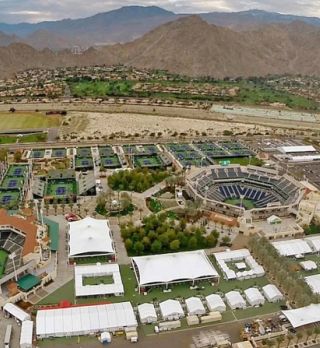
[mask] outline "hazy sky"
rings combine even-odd
[[[129,0],[0,0],[0,22],[36,22],[46,20],[53,20],[65,18],[76,18],[89,16],[99,12],[107,11],[128,5],[156,5],[178,13],[193,13],[211,11],[238,11],[252,9],[260,9],[277,12],[320,17],[320,0],[158,0],[154,1],[148,0],[141,0],[137,2]]]

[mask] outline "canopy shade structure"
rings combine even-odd
[[[240,292],[236,291],[231,291],[225,294],[226,300],[228,304],[231,309],[241,309],[246,308],[246,302],[242,296],[241,296]]]
[[[296,239],[292,240],[288,240],[278,241],[272,243],[273,245],[281,256],[294,256],[307,254],[313,252],[308,243],[305,241],[301,239]]]
[[[72,222],[69,223],[69,258],[92,256],[102,255],[115,254],[115,251],[108,220],[100,220],[89,217],[87,217],[81,220]]]
[[[220,295],[216,294],[211,294],[206,297],[206,302],[208,307],[210,311],[217,311],[222,312],[226,311],[226,306]]]
[[[189,316],[190,315],[203,315],[207,312],[206,311],[202,302],[200,298],[196,297],[191,297],[185,300],[185,301]]]
[[[56,309],[40,310],[37,312],[36,323],[36,332],[37,338],[60,337],[84,335],[88,335],[106,331],[113,332],[127,328],[132,329],[136,329],[137,325],[137,321],[131,304],[130,302],[123,302],[121,303],[74,307],[68,308]]]
[[[135,273],[139,287],[144,286],[149,286],[174,283],[199,280],[204,279],[218,279],[219,275],[211,263],[203,250],[198,250],[198,251],[174,253],[148,256],[134,257],[131,260]]]
[[[30,320],[30,315],[17,306],[11,303],[6,303],[3,308],[4,312],[6,312],[17,319],[21,322],[25,321],[26,320]]]
[[[304,238],[304,239],[308,244],[314,252],[319,252],[320,250],[320,236],[318,235],[316,236],[312,236]]]
[[[155,308],[153,304],[149,303],[143,303],[145,304],[138,305],[138,310],[139,316],[141,323],[145,324],[146,323],[153,323],[157,321],[157,316]]]
[[[314,147],[310,145],[305,145],[307,146],[284,146],[277,148],[283,153],[304,153],[313,152],[317,152],[317,151]]]
[[[314,324],[320,322],[320,304],[311,304],[311,305],[304,307],[296,309],[282,311],[283,315],[285,315],[290,323],[294,328],[296,328],[307,325]]]
[[[248,288],[250,289],[246,289],[244,292],[245,295],[247,300],[251,306],[255,306],[262,305],[265,303],[265,298],[257,288]]]
[[[283,300],[284,298],[282,294],[276,286],[272,284],[265,285],[262,289],[264,295],[268,301],[273,303],[276,302]]]
[[[115,264],[101,264],[99,263],[95,265],[75,266],[75,293],[77,297],[86,296],[90,296],[109,295],[114,294],[118,296],[122,295],[124,293],[124,289],[121,277],[119,265]],[[98,277],[101,281],[100,283],[92,282],[86,284],[85,279],[93,279]]]
[[[162,302],[159,305],[161,313],[162,316],[164,320],[177,320],[183,317],[184,317],[184,312],[182,307],[179,301],[170,299]]]
[[[313,275],[305,277],[305,280],[311,289],[314,294],[320,294],[320,274],[315,274],[317,275]]]
[[[33,321],[29,320],[25,320],[27,321],[22,322],[21,328],[20,341],[20,348],[32,348],[33,336]]]

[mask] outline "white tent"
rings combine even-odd
[[[312,253],[312,249],[310,247],[307,242],[301,239],[295,239],[291,240],[287,240],[277,241],[272,243],[273,245],[281,256],[291,256],[302,255],[310,253]]]
[[[182,307],[179,301],[170,299],[165,301],[164,301],[159,304],[161,314],[164,320],[177,320],[183,317],[184,317],[184,312]]]
[[[225,294],[225,295],[227,303],[231,309],[242,309],[246,308],[246,302],[242,296],[241,296],[240,292],[236,291],[231,291]]]
[[[37,338],[61,337],[85,335],[95,334],[106,331],[113,332],[126,329],[136,329],[137,325],[137,321],[131,304],[130,302],[124,302],[111,304],[84,306],[67,308],[44,310],[40,310],[37,312],[36,323],[36,332]]]
[[[149,303],[146,303],[138,305],[138,310],[139,316],[141,323],[145,324],[146,323],[153,323],[157,321],[157,316],[155,308],[153,304]]]
[[[316,274],[311,276],[305,277],[305,280],[311,289],[314,294],[320,294],[320,274]]]
[[[319,252],[320,250],[320,235],[315,235],[317,236],[312,236],[304,238],[305,241],[307,242],[314,252]]]
[[[300,262],[301,267],[306,271],[316,270],[318,268],[316,263],[314,261],[308,260],[306,261],[304,261]]]
[[[283,153],[302,153],[313,152],[317,152],[317,150],[311,145],[300,145],[296,146],[286,146],[278,147],[278,150]]]
[[[14,317],[20,321],[21,322],[25,321],[26,320],[31,320],[30,315],[14,304],[10,303],[6,303],[3,308],[4,312],[9,314],[9,315]]]
[[[32,348],[33,334],[33,321],[29,320],[25,320],[27,321],[23,321],[21,327],[20,344],[20,348]]]
[[[222,299],[220,295],[216,294],[211,294],[206,297],[206,301],[209,311],[217,311],[222,312],[226,311],[226,306]]]
[[[94,265],[76,266],[75,269],[75,293],[77,297],[84,296],[94,296],[114,294],[117,296],[124,295],[124,289],[122,281],[120,272],[119,265],[115,264],[98,264]],[[113,282],[108,284],[88,285],[83,284],[86,277],[102,277],[104,276],[112,276]]]
[[[282,294],[276,286],[272,284],[265,285],[262,289],[264,295],[269,302],[277,302],[283,300],[284,298]]]
[[[262,305],[265,303],[265,299],[261,293],[257,288],[249,288],[244,291],[247,300],[251,306],[257,306]]]
[[[202,302],[200,298],[196,297],[191,297],[185,300],[185,301],[187,309],[189,315],[203,315],[207,312],[206,311]]]
[[[198,280],[203,279],[211,279],[213,278],[218,279],[219,275],[202,249],[197,251],[174,253],[148,256],[134,257],[131,259],[139,287],[144,286],[148,286]]]
[[[292,326],[295,328],[307,325],[319,323],[320,321],[320,304],[311,304],[311,305],[304,307],[296,309],[282,311],[282,312],[287,318]]]
[[[100,220],[89,217],[87,217],[81,220],[69,223],[69,257],[73,258],[87,256],[115,254],[114,247],[108,220]]]

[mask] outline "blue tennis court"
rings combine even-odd
[[[8,183],[8,188],[16,188],[17,186],[17,180],[13,179],[10,179]]]
[[[56,190],[56,195],[65,195],[66,191],[66,188],[64,187],[58,187]]]

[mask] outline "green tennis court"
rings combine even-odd
[[[27,171],[27,166],[25,165],[11,165],[8,170],[7,175],[7,176],[12,177],[19,177],[24,176],[26,171]]]
[[[75,165],[76,169],[86,168],[91,169],[93,168],[93,159],[90,157],[76,157],[75,161]]]
[[[31,158],[36,159],[40,159],[44,158],[45,150],[43,149],[35,149],[33,150],[32,150],[31,154]]]
[[[65,158],[66,156],[66,149],[62,148],[58,148],[56,149],[52,149],[52,153],[51,157],[54,158]]]
[[[111,153],[111,155],[103,157],[101,157],[101,165],[105,168],[121,168],[121,164],[119,158],[116,154],[112,155]]]
[[[255,208],[256,207],[255,203],[251,200],[247,199],[243,199],[242,202],[242,207],[246,209],[246,210],[250,210]],[[241,199],[236,199],[237,198],[233,199],[228,199],[223,202],[232,205],[241,207]]]
[[[80,157],[90,157],[92,156],[91,149],[90,147],[79,147],[81,148],[77,148],[77,156]]]
[[[157,154],[152,156],[134,156],[134,165],[135,167],[146,168],[156,168],[163,167],[163,163]]]
[[[23,183],[23,178],[18,178],[10,177],[6,176],[3,181],[1,185],[1,189],[2,188],[6,190],[17,190],[23,187],[24,181]]]
[[[13,208],[17,208],[19,203],[20,195],[21,194],[17,191],[1,191],[0,194],[0,206],[3,207],[11,209]]]
[[[59,197],[66,197],[71,196],[77,193],[76,186],[76,182],[69,181],[67,182],[60,180],[59,181],[49,180],[47,186],[47,194],[48,196]]]
[[[2,249],[0,249],[0,277],[1,279],[3,275],[4,275],[6,267],[6,265],[8,258],[9,253],[6,251]]]

